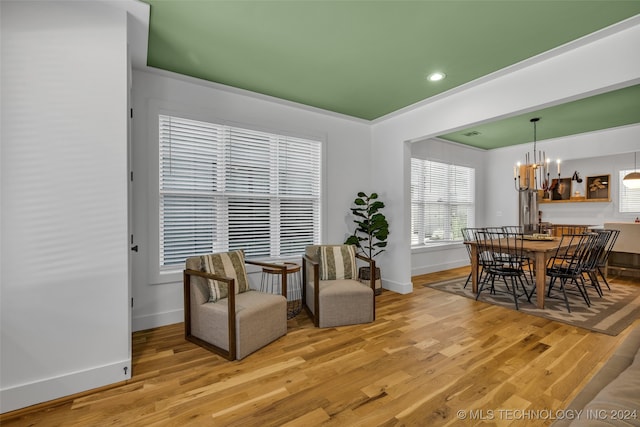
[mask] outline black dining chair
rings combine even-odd
[[[535,282],[534,276],[535,268],[535,264],[533,260],[526,255],[523,260],[523,266],[528,273],[530,278],[532,282]],[[518,225],[519,226],[503,226],[501,230],[507,233],[523,234],[524,232],[523,227]]]
[[[602,289],[597,276],[598,272],[598,264],[606,250],[607,244],[611,236],[610,230],[597,230],[595,232],[594,241],[585,257],[586,257],[584,264],[583,273],[597,292],[598,296],[602,297],[603,295]]]
[[[477,242],[477,232],[485,230],[482,228],[477,228],[467,227],[461,229],[461,233],[463,237],[464,241],[471,242]],[[482,265],[482,253],[478,250],[479,255],[478,276],[478,283],[480,283],[482,279],[483,272]],[[473,263],[471,245],[465,245],[471,263]],[[464,288],[466,288],[470,281],[472,277],[472,272],[470,272],[465,282]]]
[[[609,257],[614,246],[620,234],[620,230],[610,229],[605,229],[605,231],[609,233],[609,238],[606,244],[603,252],[597,263],[596,274],[599,274],[602,279],[609,290],[611,289],[606,277],[606,275],[603,271],[603,269],[606,269]]]
[[[496,293],[495,286],[496,278],[502,279],[508,292],[512,294],[516,310],[520,309],[518,299],[524,295],[529,303],[534,288],[530,285],[525,272],[524,265],[527,258],[524,253],[523,246],[523,235],[518,233],[510,233],[490,231],[478,232],[483,249],[491,256],[491,261],[486,264],[485,269],[487,274],[487,278],[484,283],[480,284],[476,297],[476,301],[487,284],[488,284],[491,295]],[[526,287],[531,287],[530,291]]]
[[[581,233],[579,234],[565,234],[561,237],[561,241],[554,255],[549,258],[546,268],[546,275],[550,277],[547,293],[547,297],[550,297],[553,288],[557,282],[559,282],[565,304],[569,314],[571,311],[566,290],[567,284],[573,284],[579,292],[586,304],[590,307],[590,300],[583,275],[588,268],[598,237],[597,233]]]
[[[523,227],[521,226],[503,226],[502,225],[501,230],[508,233],[522,234],[523,232]]]

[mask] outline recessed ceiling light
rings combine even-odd
[[[446,76],[444,73],[440,72],[436,72],[429,74],[427,78],[430,81],[434,81],[432,82],[443,80]]]

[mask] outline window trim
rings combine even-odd
[[[438,252],[444,250],[448,250],[460,248],[464,247],[463,240],[454,240],[450,241],[443,241],[438,243],[418,245],[411,246],[411,253],[414,254],[433,252]]]
[[[149,147],[146,151],[149,155],[146,160],[148,185],[146,229],[148,252],[147,259],[149,284],[164,284],[182,281],[182,267],[160,267],[160,208],[159,167],[160,155],[159,132],[159,115],[177,116],[199,121],[209,122],[263,132],[271,133],[298,138],[312,139],[320,142],[320,183],[321,187],[320,196],[321,205],[319,222],[321,229],[320,237],[321,241],[326,241],[327,225],[327,175],[326,171],[327,163],[327,135],[288,130],[276,129],[255,124],[249,124],[222,118],[213,112],[200,109],[196,111],[190,109],[185,106],[172,104],[162,100],[150,99],[147,121],[148,138],[145,140]],[[298,261],[297,257],[283,257],[277,261]]]

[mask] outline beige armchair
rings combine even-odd
[[[358,279],[357,274],[356,258],[368,263],[372,272],[375,272],[375,261],[355,253],[355,247],[351,245],[315,245],[307,247],[302,261],[303,269],[303,301],[305,309],[313,320],[316,327],[330,327],[371,322],[375,320],[375,275],[371,273],[369,282],[363,284]]]
[[[184,293],[185,339],[202,346],[230,360],[239,360],[286,334],[287,328],[286,267],[282,265],[272,264],[245,260],[242,250],[231,252],[191,257],[186,260],[186,268],[184,272]],[[282,269],[282,296],[253,290],[249,286],[245,263]]]

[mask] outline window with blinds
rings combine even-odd
[[[462,240],[461,228],[474,226],[475,198],[475,169],[467,167],[448,164],[421,159],[411,158],[411,246],[418,246],[444,242]]]
[[[640,189],[631,189],[627,187],[623,184],[623,179],[627,174],[637,171],[635,170],[621,170],[619,173],[619,211],[622,213],[636,213],[640,212]]]
[[[247,257],[275,258],[301,254],[306,246],[320,241],[321,165],[321,142],[279,135],[163,115],[159,115],[160,267],[183,265],[187,257],[200,254],[242,249]]]

